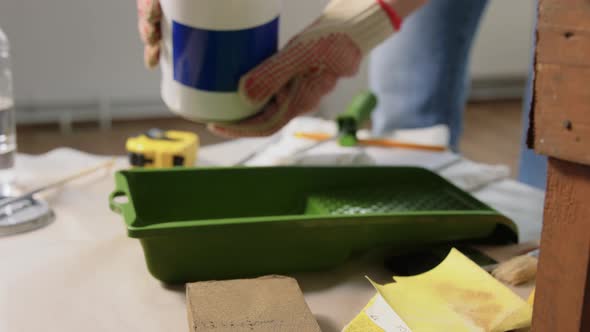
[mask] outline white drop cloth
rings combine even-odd
[[[166,288],[148,274],[138,241],[127,238],[121,217],[109,210],[107,197],[114,187],[112,174],[101,173],[88,177],[45,195],[57,215],[54,223],[36,232],[15,236],[0,238],[0,332],[61,331],[184,331],[188,329],[183,288]],[[476,189],[475,196],[509,216],[519,224],[524,241],[539,239],[543,193],[509,179],[504,168],[473,164],[451,153],[440,154],[386,149],[367,149],[366,153],[376,165],[412,165],[442,170],[442,174],[465,189]],[[333,271],[296,275],[311,309],[324,331],[339,331],[366,303],[375,292],[363,277],[368,274],[378,281],[386,280],[388,273],[383,269],[381,259],[369,256],[352,261]],[[68,149],[59,149],[40,156],[18,156],[17,180],[21,189],[29,188],[103,161],[105,157],[99,157]],[[269,138],[237,141],[201,149],[200,158],[202,164],[231,165],[262,145],[268,144]],[[281,153],[278,148],[273,156],[261,154],[257,162],[275,160]],[[118,166],[123,166],[127,163],[122,157]],[[334,152],[327,147],[324,156]],[[322,156],[324,164],[330,158]]]

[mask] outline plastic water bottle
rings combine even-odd
[[[15,116],[12,86],[12,74],[10,64],[10,49],[7,37],[0,28],[0,187],[5,187],[12,182],[14,175],[13,171],[16,149],[16,131]],[[2,188],[2,192],[6,191]]]

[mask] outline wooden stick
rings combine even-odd
[[[418,150],[422,150],[438,152],[443,152],[447,150],[447,148],[443,146],[428,145],[420,144],[409,143],[392,140],[386,139],[360,139],[359,144],[367,146],[383,147],[390,148],[397,148]]]
[[[17,197],[7,199],[0,201],[0,209],[19,201],[32,198],[32,196],[38,193],[61,186],[72,181],[88,175],[103,169],[112,167],[116,162],[115,157],[105,162],[101,163],[96,166],[90,167],[46,185],[37,188]]]
[[[328,134],[322,133],[313,133],[297,132],[293,135],[298,138],[309,139],[307,140],[324,141],[334,137],[333,136]]]
[[[444,146],[419,144],[409,143],[388,139],[359,139],[359,145],[368,146],[391,148],[396,148],[417,150],[421,150],[439,152],[443,152],[448,149]],[[295,137],[319,141],[324,141],[329,139],[333,137],[333,136],[323,133],[310,133],[299,132],[295,133]]]

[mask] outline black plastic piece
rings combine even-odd
[[[184,166],[185,158],[182,156],[174,156],[173,159],[173,165],[176,166]]]
[[[143,167],[147,164],[152,163],[153,163],[153,160],[147,158],[146,159],[144,155],[136,153],[129,153],[129,161],[132,166]]]
[[[498,262],[480,251],[467,246],[447,244],[410,252],[400,255],[394,255],[386,258],[384,264],[386,268],[396,276],[413,276],[427,272],[437,267],[446,258],[453,247],[454,247],[481,267],[497,264]]]

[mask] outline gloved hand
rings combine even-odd
[[[340,78],[352,76],[357,73],[363,56],[390,36],[400,28],[403,16],[392,4],[393,0],[332,0],[319,19],[294,38],[278,53],[247,74],[241,79],[239,92],[244,102],[255,108],[262,108],[262,111],[247,119],[236,123],[226,124],[210,124],[208,129],[219,135],[229,137],[250,137],[271,135],[295,117],[313,110],[317,107],[321,99],[333,89]],[[413,9],[403,8],[406,15],[420,5],[423,1],[410,0],[414,7]]]
[[[161,38],[160,21],[162,17],[162,11],[158,0],[137,0],[138,22],[138,26],[141,38],[144,44],[144,62],[147,68],[153,69],[158,65],[160,53],[160,44]]]

